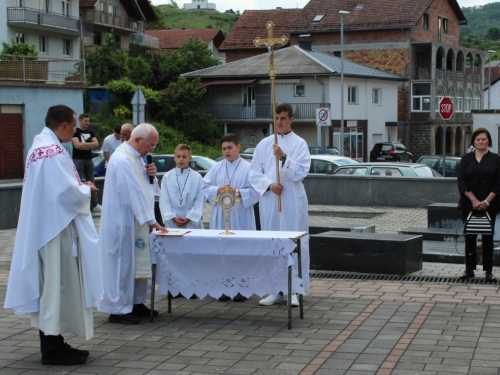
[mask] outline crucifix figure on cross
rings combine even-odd
[[[266,27],[268,34],[267,39],[263,39],[259,38],[254,39],[253,43],[256,47],[260,47],[263,45],[268,47],[269,55],[269,68],[268,75],[270,76],[271,82],[272,106],[273,110],[272,114],[273,118],[274,139],[276,145],[278,143],[276,121],[276,117],[275,112],[276,112],[275,89],[275,78],[277,73],[274,66],[274,45],[284,45],[288,42],[288,38],[284,35],[279,38],[273,38],[273,29],[275,25],[271,20],[266,23]],[[279,160],[276,156],[276,165],[277,183],[280,184],[279,167]],[[278,211],[281,212],[281,196],[278,196]]]

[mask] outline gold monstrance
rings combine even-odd
[[[263,39],[257,38],[252,43],[257,47],[264,45],[268,47],[269,55],[269,69],[268,73],[271,79],[272,97],[273,117],[274,139],[275,144],[278,144],[276,121],[276,117],[275,110],[276,112],[275,91],[275,78],[277,73],[274,67],[274,47],[276,44],[280,45],[284,45],[288,42],[288,38],[284,35],[279,38],[273,38],[273,32],[274,24],[272,21],[268,21],[266,24],[268,35],[267,39]],[[279,165],[279,160],[276,156],[276,167],[277,183],[280,184]],[[281,212],[281,196],[278,196],[278,211]]]
[[[229,211],[236,209],[239,203],[240,203],[240,199],[236,198],[235,195],[230,192],[227,186],[222,192],[218,194],[214,201],[217,206],[225,212],[225,224],[226,228],[225,232],[221,232],[220,235],[232,235],[235,233],[229,232]]]

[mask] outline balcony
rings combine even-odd
[[[74,60],[45,58],[29,56],[0,55],[0,81],[42,82],[44,83],[71,84],[85,84],[84,68],[85,64],[85,60]]]
[[[145,34],[137,33],[135,33],[130,35],[130,42],[133,43],[139,44],[150,48],[158,49],[159,47],[159,41],[157,37],[150,36]]]
[[[241,104],[206,104],[205,106],[209,109],[216,118],[220,120],[242,120],[249,119],[272,120],[272,104],[257,104],[249,106]],[[316,108],[324,107],[324,103],[289,103],[294,110],[294,119],[299,120],[308,120],[315,121],[316,115]]]
[[[77,17],[65,16],[64,14],[49,12],[44,12],[37,9],[22,7],[13,8],[9,7],[7,10],[7,21],[10,26],[24,26],[33,29],[42,30],[60,33],[78,36],[82,32],[87,35],[93,35],[93,26],[92,22],[81,20]]]
[[[139,26],[138,21],[130,18],[116,15],[107,12],[94,10],[95,9],[86,9],[84,12],[84,16],[85,20],[91,21],[95,24],[112,28],[117,28],[128,31],[135,32],[135,33],[139,31]]]

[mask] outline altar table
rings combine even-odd
[[[215,299],[224,294],[232,298],[239,293],[246,297],[256,294],[262,297],[267,293],[276,294],[283,292],[299,294],[300,319],[303,318],[303,296],[301,258],[310,256],[301,252],[300,238],[307,236],[307,232],[293,231],[274,232],[264,231],[231,231],[235,235],[221,235],[222,230],[209,230],[193,229],[182,237],[157,236],[154,232],[150,236],[151,254],[153,266],[153,285],[158,285],[158,294],[168,293],[168,312],[171,313],[171,297],[180,294],[188,298],[195,294],[201,299],[209,295]],[[291,299],[288,299],[288,327],[291,328]],[[298,257],[296,271],[292,272],[293,264],[292,253],[297,253]],[[151,289],[151,310],[153,313],[155,288]]]

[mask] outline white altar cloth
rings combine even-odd
[[[159,294],[171,293],[174,297],[179,293],[188,298],[194,293],[201,299],[208,295],[217,299],[223,294],[233,297],[240,293],[247,297],[256,294],[262,297],[267,293],[276,294],[280,292],[288,293],[288,266],[293,264],[292,253],[297,245],[292,239],[297,239],[307,233],[301,232],[233,231],[234,235],[220,235],[221,230],[191,230],[191,232],[181,237],[156,236],[153,232],[150,236],[153,264],[157,264],[156,271],[156,282]],[[292,277],[292,293],[305,294],[301,285],[302,281],[294,271]],[[310,256],[302,252],[302,256]]]

